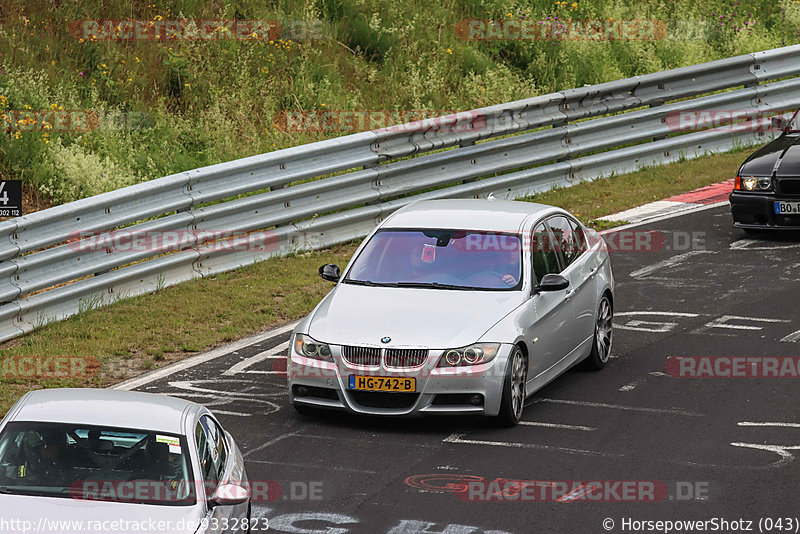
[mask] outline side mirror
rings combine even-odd
[[[333,264],[325,264],[319,268],[319,273],[320,277],[328,281],[334,282],[338,282],[341,275],[340,269],[337,265]]]
[[[245,487],[235,484],[220,484],[216,489],[213,495],[209,500],[209,505],[214,506],[236,505],[244,503],[250,498],[250,493]]]
[[[543,292],[549,292],[562,290],[569,287],[569,281],[563,276],[559,274],[548,274],[543,276],[540,282],[534,288],[534,293]]]
[[[771,119],[771,125],[773,129],[783,132],[787,131],[788,125],[788,121],[784,117],[780,116],[773,116]]]

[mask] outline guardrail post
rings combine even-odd
[[[458,148],[464,148],[466,147],[475,145],[475,141],[473,140],[466,140],[461,142],[458,146],[460,147]],[[478,181],[478,178],[472,178],[468,179],[465,179],[461,181],[462,184],[466,184],[471,183]]]
[[[664,101],[659,101],[661,102],[654,103],[649,106],[650,108],[654,108],[659,107],[664,105]],[[658,141],[666,139],[668,137],[665,135],[663,136],[656,136],[652,138],[653,142]],[[661,118],[662,122],[665,122],[665,119]]]

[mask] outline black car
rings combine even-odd
[[[741,166],[735,179],[734,189],[729,198],[735,227],[749,231],[765,229],[800,229],[800,110],[787,122],[783,117],[773,117],[772,126],[783,131],[781,135],[748,157]]]

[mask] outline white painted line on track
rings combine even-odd
[[[276,436],[264,443],[254,448],[242,453],[243,458],[248,458],[252,454],[263,449],[268,447],[284,439],[298,435],[299,433],[309,425],[305,425],[294,431]]]
[[[639,279],[648,276],[657,271],[665,268],[674,267],[680,264],[691,257],[702,254],[714,254],[714,251],[706,250],[694,250],[688,252],[676,255],[664,260],[647,266],[630,273],[630,277]]]
[[[800,423],[773,422],[737,422],[738,426],[757,427],[779,427],[800,428]]]
[[[792,321],[781,319],[763,318],[729,315],[724,315],[705,324],[706,328],[718,328],[740,330],[761,330],[764,328],[757,326],[752,326],[727,323],[728,321],[735,320],[774,323],[788,323]]]
[[[542,398],[538,398],[533,402],[544,402],[591,407],[606,408],[627,411],[636,411],[654,413],[661,413],[673,415],[678,415],[696,417],[702,417],[704,414],[697,413],[675,408],[664,409],[633,406],[618,405],[584,401],[579,401],[563,399]]]
[[[251,416],[252,414],[234,411],[218,410],[210,408],[212,412],[216,415],[221,415],[242,416]]]
[[[245,393],[238,391],[228,391],[203,388],[190,381],[172,381],[167,383],[171,387],[183,390],[200,393],[204,393],[216,396],[224,396],[252,402],[263,402],[273,404],[268,401],[262,399],[266,397],[275,397],[275,394],[263,393]],[[229,378],[227,381],[231,381]]]
[[[552,423],[531,421],[521,421],[517,424],[521,425],[542,427],[572,430],[587,431],[594,431],[598,428],[579,425],[572,425]]]
[[[367,474],[377,474],[378,472],[370,470],[348,468],[336,466],[298,463],[293,463],[281,461],[258,460],[252,459],[248,459],[248,463],[254,463],[292,467],[310,469],[315,470],[322,469],[346,472],[362,473]]]
[[[266,351],[257,354],[249,358],[243,360],[234,365],[229,369],[222,373],[224,375],[233,375],[244,372],[250,367],[265,360],[283,357],[280,353],[288,350],[289,344],[288,340]],[[276,374],[279,372],[271,371],[260,371],[264,374],[268,373],[272,374]],[[254,371],[246,371],[250,373]]]
[[[364,444],[373,444],[377,446],[385,446],[385,442],[378,440],[370,440],[359,438],[350,438],[335,436],[303,433],[299,436],[303,438],[326,440],[337,441],[352,442]],[[432,448],[440,448],[433,445],[422,443],[404,443],[403,447]]]
[[[800,330],[798,330],[786,336],[779,341],[783,342],[797,342],[800,338]]]
[[[295,321],[285,325],[241,339],[233,343],[222,346],[207,352],[194,356],[126,381],[121,382],[110,387],[111,389],[132,390],[155,381],[169,376],[173,374],[199,365],[208,362],[242,348],[265,341],[271,338],[292,331],[299,321]]]
[[[442,440],[445,443],[466,444],[514,448],[549,450],[559,452],[567,452],[567,453],[609,457],[623,457],[624,455],[616,453],[609,453],[580,449],[545,445],[529,443],[511,442],[481,440],[467,439],[464,438],[465,434],[454,433]]]
[[[665,200],[656,201],[600,218],[601,220],[614,221],[622,221],[643,222],[652,220],[666,214],[673,215],[671,214],[683,213],[697,207],[698,203],[693,203]]]
[[[800,445],[778,445],[763,443],[750,443],[734,442],[729,445],[736,447],[748,448],[767,451],[777,454],[780,458],[771,465],[775,467],[781,467],[794,461],[796,456],[791,451],[800,450]],[[796,423],[778,422],[752,422],[746,421],[737,423],[738,426],[753,427],[773,427],[800,428],[800,424]]]
[[[658,315],[680,317],[688,317],[692,318],[700,316],[696,313],[679,312],[658,311],[630,311],[626,312],[617,312],[615,316],[626,316],[649,315]]]
[[[689,214],[716,208],[726,205],[730,205],[728,201],[722,201],[717,203],[703,205],[699,205],[698,207],[680,211],[662,216],[652,218],[642,221],[634,222],[629,224],[603,230],[597,233],[601,235],[612,233],[627,229],[641,226]]]

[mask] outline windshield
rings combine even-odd
[[[512,234],[442,229],[379,230],[369,241],[354,262],[343,283],[404,287],[417,287],[445,289],[512,290],[521,288],[522,256],[519,236]]]
[[[181,436],[137,430],[57,423],[10,422],[0,436],[0,493],[59,497],[166,505],[192,505],[196,503],[185,438]]]

